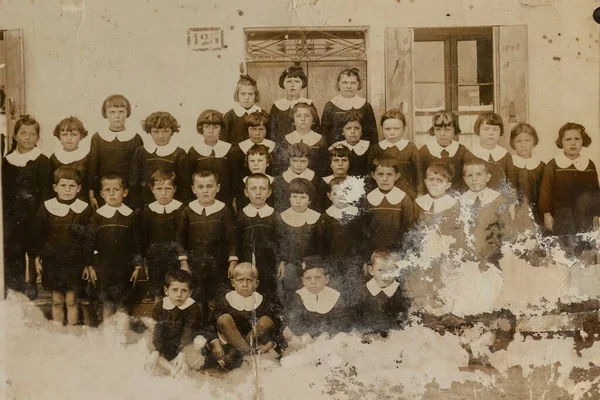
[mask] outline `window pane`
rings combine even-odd
[[[483,104],[487,99],[482,99],[481,93],[483,89],[488,87],[486,86],[479,86],[477,85],[473,86],[458,86],[458,100],[459,104],[458,111],[493,111],[493,104]],[[490,90],[493,90],[493,86],[489,84]]]
[[[493,44],[491,37],[481,37],[473,40],[459,40],[457,43],[458,75],[458,108],[460,111],[477,110],[488,110],[493,109],[494,90],[493,85],[493,54],[492,50]]]
[[[444,41],[433,41],[431,42],[415,42],[413,56],[414,67],[415,97],[415,108],[418,110],[437,110],[441,108],[445,108],[445,102]]]
[[[415,97],[414,101],[416,110],[423,111],[436,111],[440,109],[445,109],[445,85],[442,83],[415,83]]]

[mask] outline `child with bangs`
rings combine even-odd
[[[329,166],[332,174],[321,179],[317,188],[317,200],[315,203],[315,210],[321,212],[328,208],[331,204],[331,202],[327,196],[330,181],[335,178],[347,178],[349,170],[351,166],[350,164],[351,150],[342,144],[334,144],[329,148],[328,153],[330,162]]]
[[[345,139],[335,142],[329,149],[342,145],[350,150],[349,161],[350,159],[350,167],[348,171],[348,175],[355,176],[367,176],[369,172],[368,155],[370,144],[369,140],[362,140],[363,130],[361,125],[362,117],[358,111],[352,110],[345,115],[341,122],[343,122],[343,135]]]
[[[245,196],[244,191],[248,176],[258,173],[263,174],[269,179],[270,184],[273,184],[274,178],[266,173],[270,166],[273,160],[271,154],[266,146],[259,144],[254,144],[248,151],[245,157],[244,164],[245,168],[248,170],[248,174],[245,175],[240,179],[235,200],[236,204],[236,209],[239,213],[245,206],[249,204],[249,199]],[[269,197],[267,204],[273,207],[273,198]]]
[[[231,110],[227,111],[223,117],[223,127],[221,133],[223,141],[235,145],[247,139],[248,139],[248,131],[246,121],[246,117],[252,113],[262,111],[261,107],[257,104],[260,100],[260,95],[257,86],[257,82],[251,77],[247,75],[243,75],[239,77],[234,95],[234,104]]]

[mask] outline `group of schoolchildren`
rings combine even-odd
[[[31,116],[22,116],[15,125],[13,147],[2,164],[6,287],[35,296],[35,275],[41,275],[44,287],[52,291],[52,319],[58,323],[79,324],[79,295],[87,295],[95,306],[97,321],[108,319],[118,309],[129,310],[138,301],[137,280],[145,273],[156,295],[154,342],[156,349],[150,362],[177,376],[197,364],[193,339],[200,333],[207,341],[203,348],[214,365],[228,370],[240,365],[243,355],[283,348],[298,349],[324,332],[332,334],[353,329],[379,333],[402,326],[410,305],[396,266],[403,253],[420,244],[411,233],[419,226],[436,227],[443,233],[454,236],[466,231],[481,242],[472,246],[475,259],[490,260],[498,253],[505,228],[519,215],[527,215],[557,236],[571,234],[592,225],[599,180],[593,163],[579,152],[592,141],[581,124],[567,123],[560,129],[556,143],[561,152],[546,165],[532,154],[539,138],[533,126],[522,122],[511,129],[510,140],[515,156],[497,143],[505,133],[502,118],[493,112],[481,113],[473,129],[481,140],[471,152],[456,141],[460,131],[457,115],[443,110],[433,115],[430,133],[435,139],[419,149],[405,138],[407,120],[399,109],[388,110],[380,119],[384,140],[378,141],[376,121],[371,105],[356,94],[363,84],[358,69],[349,67],[338,74],[336,88],[341,93],[326,104],[320,119],[312,101],[300,96],[308,78],[300,66],[285,68],[278,83],[287,96],[276,101],[268,114],[256,104],[259,100],[257,84],[250,76],[242,76],[236,86],[234,107],[224,115],[215,110],[202,111],[196,123],[198,135],[188,152],[178,146],[178,121],[168,112],[154,112],[142,122],[144,136],[125,126],[132,107],[123,95],[108,96],[100,110],[109,123],[84,146],[87,131],[81,121],[73,116],[60,121],[53,132],[58,142],[53,155],[48,159],[37,146],[41,127]]]

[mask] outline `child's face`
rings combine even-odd
[[[352,75],[350,76],[343,74],[340,77],[338,82],[339,84],[340,93],[343,97],[350,98],[354,97],[357,94],[359,85],[357,76]]]
[[[299,107],[294,114],[294,124],[298,132],[306,133],[310,131],[312,126],[313,120],[313,116],[311,110],[305,107]]]
[[[248,178],[244,191],[245,195],[249,198],[251,204],[257,208],[260,208],[265,205],[266,201],[271,194],[271,190],[270,185],[268,179],[260,178]]]
[[[295,174],[300,174],[302,173],[308,168],[309,160],[307,157],[294,157],[290,158],[290,166],[292,170]]]
[[[487,184],[491,178],[491,174],[487,172],[485,166],[481,165],[471,165],[465,167],[463,171],[463,177],[465,182],[471,191],[476,192],[483,190],[487,187]]]
[[[302,213],[307,210],[310,203],[310,196],[306,193],[290,193],[290,205],[294,212]]]
[[[497,145],[501,135],[501,130],[500,126],[494,125],[489,125],[485,123],[480,125],[480,132],[479,134],[482,146],[485,147],[492,148]]]
[[[325,287],[329,282],[329,277],[322,268],[311,268],[303,273],[302,278],[303,285],[307,288],[307,290],[314,294],[320,293]]]
[[[127,116],[127,111],[126,107],[119,107],[107,106],[106,112],[107,118],[109,122],[109,129],[114,130],[120,130],[124,129]]]
[[[577,158],[578,157],[583,146],[583,139],[581,134],[577,129],[572,129],[565,132],[562,139],[563,151],[567,157]]]
[[[124,198],[128,195],[128,190],[124,188],[123,183],[121,179],[107,179],[102,181],[101,195],[105,202],[109,205],[113,207],[120,207],[123,203]]]
[[[249,138],[253,143],[258,144],[262,143],[264,141],[267,131],[266,127],[263,125],[259,125],[261,126],[252,126],[248,127],[248,130]]]
[[[163,146],[167,145],[170,141],[171,137],[173,133],[171,128],[151,128],[151,130],[150,134],[154,142],[157,146]]]
[[[196,196],[199,203],[203,206],[209,206],[213,204],[216,196],[220,189],[220,185],[216,183],[215,177],[211,175],[207,177],[202,177],[196,176],[193,183],[192,187],[192,191]]]
[[[384,288],[388,286],[394,282],[394,274],[395,268],[393,264],[387,263],[381,260],[377,260],[372,266],[369,266],[369,272],[373,277],[375,281],[380,288]]]
[[[327,194],[328,198],[332,201],[332,205],[337,208],[342,209],[347,207],[348,203],[348,197],[346,192],[341,185],[333,185],[331,188],[331,192]]]
[[[23,124],[20,127],[15,137],[17,148],[20,153],[25,153],[31,151],[36,145],[39,139],[38,133],[34,125],[27,125]]]
[[[400,178],[400,173],[397,173],[393,167],[388,167],[379,165],[376,169],[372,174],[373,179],[375,180],[378,188],[382,191],[386,192],[392,190],[396,181]]]
[[[259,154],[252,154],[247,157],[247,161],[248,167],[251,173],[262,173],[264,174],[268,165],[267,159],[265,155]]]
[[[171,302],[177,306],[183,305],[191,295],[190,287],[188,283],[173,281],[169,285],[169,286],[164,288],[165,293],[168,297]]]
[[[437,142],[440,146],[445,147],[449,146],[453,141],[455,134],[454,126],[450,125],[448,126],[434,126],[434,134]]]
[[[396,143],[403,138],[405,128],[403,123],[400,119],[391,118],[393,119],[388,119],[384,121],[382,126],[385,139],[392,143]]]
[[[535,138],[530,134],[526,132],[522,132],[516,136],[513,140],[513,145],[517,153],[517,155],[523,158],[531,158],[533,149],[535,146]]]
[[[58,199],[65,201],[69,201],[74,199],[81,190],[81,185],[74,180],[61,178],[56,184],[53,184],[53,189],[57,195]]]
[[[204,138],[205,143],[210,146],[214,146],[218,142],[221,129],[221,126],[217,124],[202,124],[202,134]]]
[[[251,108],[254,105],[256,96],[255,91],[255,87],[246,85],[241,85],[238,92],[238,97],[240,105],[244,108],[247,109]]]
[[[151,189],[154,196],[158,203],[162,205],[166,205],[170,203],[173,199],[175,193],[176,187],[172,181],[163,181],[161,182],[156,182],[152,185]]]
[[[348,157],[344,157],[332,156],[330,166],[332,170],[335,177],[344,177],[347,175],[349,167],[349,161]]]
[[[358,121],[350,121],[344,126],[343,130],[343,134],[346,140],[350,145],[354,145],[359,142],[362,135],[362,127]]]
[[[302,79],[298,77],[288,77],[284,80],[283,84],[287,99],[297,99],[300,95],[302,87]]]
[[[451,182],[447,178],[440,174],[435,173],[428,171],[426,174],[425,184],[429,193],[433,198],[437,198],[443,196],[446,192],[451,186]]]
[[[59,139],[65,151],[72,151],[77,149],[82,138],[82,134],[76,129],[70,130],[62,129],[59,134]]]
[[[259,281],[255,277],[251,268],[238,268],[235,269],[233,278],[231,279],[231,283],[236,293],[244,297],[248,297],[252,295],[256,289],[258,285]]]

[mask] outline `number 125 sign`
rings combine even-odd
[[[211,50],[221,50],[223,47],[223,32],[222,28],[189,28],[187,32],[187,43],[190,50],[204,51]]]

